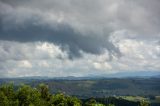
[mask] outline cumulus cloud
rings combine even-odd
[[[118,48],[117,48],[110,42],[108,37],[109,35],[108,31],[104,37],[103,34],[99,33],[98,32],[99,36],[94,31],[96,27],[96,26],[91,23],[89,22],[91,17],[86,17],[89,25],[88,27],[92,26],[93,25],[93,28],[89,28],[85,27],[89,30],[85,31],[79,27],[81,27],[81,23],[84,28],[84,24],[88,24],[80,21],[84,21],[84,20],[77,21],[78,20],[79,16],[75,15],[72,12],[67,14],[63,8],[59,8],[63,5],[67,5],[65,4],[61,4],[57,3],[60,7],[55,8],[57,7],[50,8],[46,7],[46,9],[42,9],[45,7],[40,7],[33,4],[31,7],[29,5],[23,6],[23,2],[19,4],[19,3],[15,4],[11,1],[7,2],[1,2],[1,12],[0,12],[2,16],[1,19],[1,26],[0,33],[1,31],[0,38],[3,40],[12,40],[22,42],[44,41],[53,42],[60,46],[64,50],[68,50],[70,58],[75,57],[79,57],[81,56],[80,51],[83,51],[88,53],[97,54],[103,53],[103,50],[106,49],[112,54],[115,55],[120,55]],[[74,18],[78,23],[77,24],[77,28],[72,21],[74,22],[75,21],[71,19]],[[71,6],[68,11],[71,11],[73,3],[69,4]],[[65,19],[63,22],[63,17],[68,17],[69,19]],[[52,4],[56,3],[58,1],[53,1]],[[81,9],[80,7],[80,11],[78,8],[76,12],[81,11]],[[60,9],[62,9],[62,13],[61,14]],[[70,14],[70,19],[68,16],[68,14]],[[83,15],[81,12],[79,15]],[[40,5],[42,5],[41,3],[40,1]],[[3,11],[6,10],[6,12]]]
[[[113,73],[123,71],[148,70],[157,71],[160,69],[159,65],[160,61],[160,48],[159,44],[160,34],[159,27],[160,29],[160,4],[159,0],[149,1],[151,0],[141,0],[137,1],[127,0],[99,0],[101,1],[93,0],[64,0],[63,2],[58,0],[28,0],[30,1],[22,0],[0,0],[0,73],[1,76],[10,76],[31,75],[35,75],[68,76],[72,75],[79,76],[84,76],[92,73],[96,75],[101,74]],[[65,64],[68,67],[64,67]]]
[[[160,46],[156,44],[158,43],[156,42],[150,42],[148,46],[148,42],[144,41],[140,41],[128,39],[124,39],[116,43],[119,45],[119,49],[121,50],[123,55],[121,58],[117,58],[115,55],[112,60],[113,61],[109,61],[110,59],[109,55],[105,55],[109,53],[107,50],[102,54],[100,55],[87,54],[89,53],[82,52],[83,58],[81,58],[73,60],[68,59],[68,53],[63,51],[58,47],[60,46],[55,45],[52,43],[45,42],[23,43],[12,41],[0,41],[0,54],[1,52],[0,59],[1,57],[0,66],[0,72],[1,77],[9,77],[32,76],[48,76],[52,77],[63,76],[77,76],[100,75],[106,75],[115,73],[120,72],[147,71],[145,70],[154,71],[159,71],[160,53]]]

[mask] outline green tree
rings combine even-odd
[[[146,101],[143,100],[140,102],[140,106],[149,106],[149,103]]]
[[[55,105],[56,106],[67,106],[67,101],[63,93],[58,93],[60,94],[57,94],[53,96],[52,97],[51,104]]]
[[[13,88],[13,83],[9,83],[11,84],[5,84],[0,87],[0,91],[2,91],[7,98],[7,99],[12,100],[14,97],[15,99],[14,86]]]
[[[20,106],[36,106],[36,105],[40,106],[41,104],[40,105],[41,101],[40,96],[41,96],[40,92],[35,88],[31,88],[31,87],[27,85],[23,85],[18,89],[17,96],[17,97],[19,101]]]
[[[5,96],[5,95],[1,90],[0,93],[0,106],[9,106],[9,99],[8,101],[7,96]]]
[[[8,83],[10,84],[5,84],[0,87],[0,106],[4,106],[2,105],[7,106],[18,106],[19,103],[17,99],[16,100],[16,95],[14,91],[13,83]]]
[[[49,94],[49,90],[48,86],[44,84],[40,84],[38,87],[38,89],[40,93],[42,98],[48,101],[49,101],[51,95]]]
[[[113,104],[108,104],[110,105],[106,105],[109,106],[116,106]]]
[[[92,98],[93,99],[91,99],[85,103],[85,106],[106,106],[102,104],[96,102],[96,100]]]
[[[81,102],[78,98],[64,95],[63,93],[59,93],[57,94],[52,96],[51,103],[53,106],[81,106]]]
[[[81,106],[81,102],[78,98],[74,97],[67,96],[67,98],[66,96],[68,106]]]

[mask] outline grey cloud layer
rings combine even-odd
[[[156,71],[160,70],[159,64],[160,64],[160,16],[160,0],[94,0],[20,0],[0,0],[0,76],[24,76],[21,74],[30,75],[29,72],[33,72],[33,75],[60,76],[68,75],[83,76],[91,73],[94,74],[101,74],[114,73],[122,71],[149,70]],[[82,58],[75,59],[76,57],[80,57],[83,56]],[[111,59],[113,61],[106,61]]]
[[[76,76],[99,75],[106,75],[114,73],[140,71],[151,71],[155,72],[155,71],[159,72],[160,66],[159,67],[160,59],[159,55],[160,53],[160,46],[156,44],[158,42],[147,42],[139,41],[128,39],[124,39],[119,42],[119,47],[122,52],[125,55],[120,58],[113,57],[112,61],[105,61],[109,59],[109,58],[106,50],[106,53],[99,55],[94,55],[86,53],[83,53],[83,58],[75,59],[76,60],[71,60],[67,58],[67,54],[63,51],[57,46],[51,43],[45,42],[37,42],[23,43],[12,41],[4,41],[0,40],[0,54],[1,52],[0,59],[0,77],[8,77],[31,76],[48,76],[52,77],[63,76]],[[61,59],[60,59],[56,57],[61,57]]]
[[[46,26],[37,26],[27,25],[29,26],[25,26],[25,28],[13,29],[5,30],[0,30],[1,34],[0,35],[1,40],[7,40],[23,42],[43,41],[53,42],[57,44],[63,48],[61,49],[69,49],[69,52],[70,56],[74,56],[78,57],[82,54],[80,54],[80,50],[81,50],[88,53],[98,54],[102,53],[103,49],[105,48],[111,52],[115,53],[113,52],[119,53],[118,49],[110,42],[108,40],[101,37],[95,36],[84,36],[77,32],[77,33],[72,30],[69,26],[65,25],[58,25],[57,29],[53,29],[49,28]]]
[[[0,31],[0,39],[3,40],[10,40],[23,42],[42,41],[54,42],[55,43],[62,47],[63,51],[64,50],[68,49],[69,55],[71,58],[74,57],[79,57],[81,56],[80,51],[81,51],[94,54],[98,54],[103,53],[103,49],[107,49],[111,54],[112,55],[120,55],[120,51],[109,41],[108,34],[107,36],[97,35],[93,32],[89,31],[86,33],[82,34],[80,30],[79,32],[70,25],[70,21],[68,22],[64,22],[58,23],[57,20],[53,20],[52,19],[51,24],[47,25],[49,23],[45,22],[43,18],[44,18],[46,14],[40,13],[36,10],[35,13],[33,8],[33,13],[24,13],[30,9],[29,5],[28,7],[24,6],[24,12],[23,9],[19,3],[20,2],[14,2],[10,1],[6,3],[1,2],[1,18],[0,22],[1,26]],[[53,15],[57,15],[54,12],[54,5],[53,7]],[[52,12],[48,14],[52,16]],[[23,3],[22,1],[22,7],[23,5],[24,1]],[[34,5],[33,6],[35,9]],[[38,8],[39,10],[39,5]]]
[[[3,18],[4,24],[8,22],[10,22],[10,24],[20,24],[24,25],[24,22],[28,23],[29,20],[33,25],[33,23],[38,24],[36,23],[51,24],[57,24],[57,21],[62,21],[62,23],[66,23],[76,30],[78,30],[82,32],[85,30],[90,31],[101,34],[104,33],[100,31],[104,31],[108,37],[109,31],[113,32],[112,31],[121,29],[125,29],[130,30],[136,33],[136,32],[141,33],[141,37],[143,34],[148,35],[154,35],[159,34],[159,28],[160,24],[159,20],[160,16],[160,4],[159,0],[149,1],[151,0],[141,0],[137,1],[127,0],[99,0],[101,1],[93,0],[80,0],[82,1],[76,0],[66,0],[62,2],[63,1],[53,0],[45,0],[47,1],[39,0],[32,0],[28,1],[22,0],[1,0],[1,12],[0,12]]]
[[[138,1],[114,0],[113,1],[105,0],[98,1],[96,0],[81,0],[83,1],[75,0],[67,0],[63,1],[53,0],[45,0],[47,1],[39,0],[31,0],[27,1],[23,0],[1,0],[0,5],[0,40],[13,40],[23,42],[42,41],[46,41],[53,42],[62,47],[63,50],[68,50],[70,57],[80,57],[81,55],[80,51],[94,54],[98,54],[102,53],[106,49],[113,55],[120,55],[120,52],[109,39],[110,35],[115,31],[124,29],[133,33],[134,34],[133,38],[153,38],[152,36],[157,39],[160,35],[159,29],[160,25],[159,17],[160,7],[160,1],[156,0],[154,2],[147,0],[147,2],[143,0]]]

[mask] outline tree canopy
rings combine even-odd
[[[15,86],[11,83],[12,84],[5,84],[0,86],[0,106],[116,106],[112,104],[103,105],[105,104],[98,103],[94,98],[92,98],[88,100],[84,103],[79,99],[76,97],[70,96],[61,92],[60,93],[52,94],[49,92],[49,88],[48,86],[44,84],[40,84],[36,87],[32,87],[28,85],[23,84],[17,87],[13,87]],[[144,101],[142,101],[141,103],[140,101],[140,106],[148,106],[148,103]]]

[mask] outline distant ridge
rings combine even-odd
[[[144,71],[138,71],[136,72],[121,72],[113,74],[107,75],[106,76],[106,77],[113,78],[113,77],[118,78],[132,77],[144,77],[142,78],[147,77],[156,77],[160,76],[160,72]]]
[[[9,79],[43,79],[43,80],[47,79],[51,79],[60,80],[58,79],[65,80],[80,80],[87,79],[85,80],[90,79],[100,79],[115,78],[160,78],[160,72],[144,71],[141,71],[137,72],[121,72],[113,74],[108,74],[98,75],[94,75],[90,74],[92,75],[87,75],[83,77],[70,76],[62,77],[58,77],[42,76],[28,76],[20,77],[6,78]],[[2,77],[1,79],[3,79]]]

